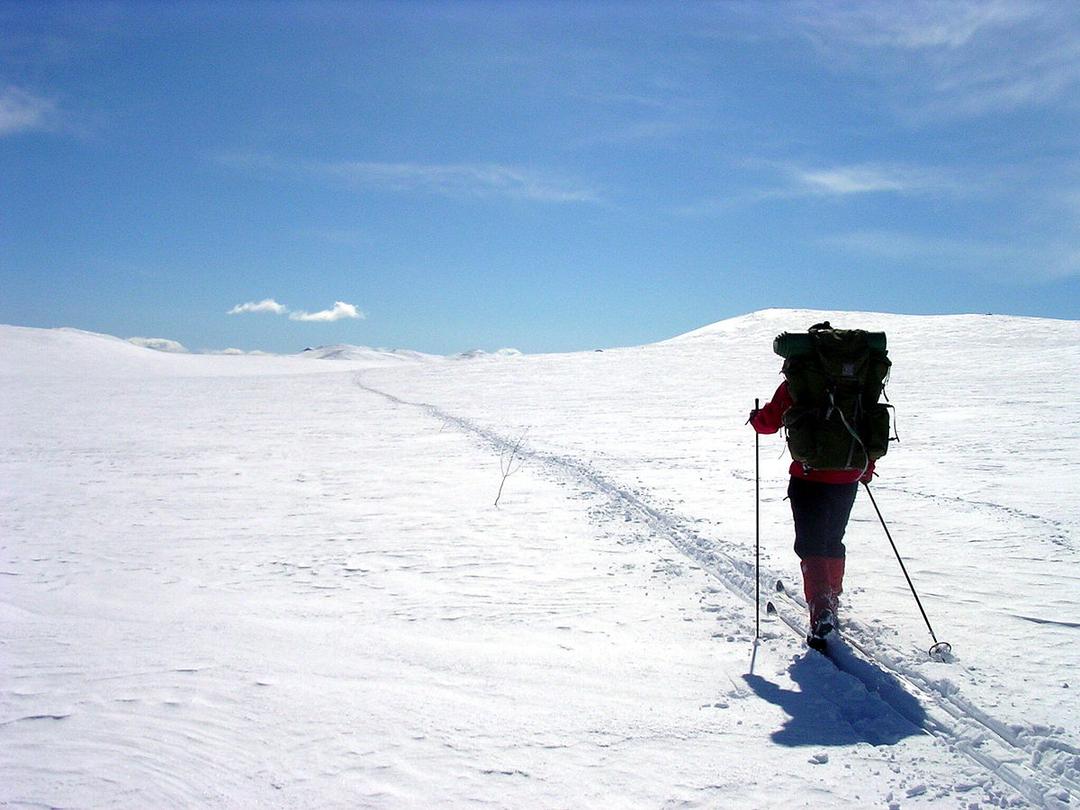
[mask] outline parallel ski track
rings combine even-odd
[[[1080,750],[1066,742],[1045,735],[1030,743],[1008,725],[982,710],[958,693],[936,682],[904,661],[912,658],[882,642],[859,623],[845,621],[844,643],[866,661],[892,676],[920,701],[927,714],[920,727],[1012,788],[1038,808],[1065,810],[1080,800],[1080,783],[1062,768],[1044,765],[1056,760],[1046,752],[1080,758]],[[736,595],[754,604],[756,589],[754,566],[722,550],[722,541],[706,538],[685,527],[683,518],[648,504],[632,491],[612,481],[595,468],[577,459],[526,447],[516,449],[519,456],[538,463],[550,473],[582,483],[632,513]],[[431,404],[408,401],[364,383],[359,375],[354,381],[360,389],[402,406],[423,410],[433,418],[477,438],[499,453],[513,449],[519,442],[466,418],[453,415]],[[777,617],[801,640],[805,634],[805,604],[801,598],[786,592],[778,595]],[[891,702],[858,668],[844,668],[842,660],[833,659],[838,668],[859,679],[868,690]],[[773,572],[762,571],[764,582],[777,581]],[[901,708],[890,703],[898,714],[906,716]],[[1001,753],[983,750],[990,747],[1001,749]]]
[[[931,501],[951,504],[969,510],[984,509],[998,515],[1039,525],[1050,533],[1044,536],[1046,541],[1072,551],[1077,551],[1071,527],[1062,521],[1009,506],[989,501],[976,500],[900,487],[891,487],[897,492]]]

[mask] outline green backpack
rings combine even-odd
[[[807,333],[783,333],[774,340],[773,351],[785,358],[783,370],[794,405],[782,416],[791,457],[809,469],[828,470],[866,470],[870,463],[885,455],[890,441],[890,405],[879,402],[891,367],[884,333],[837,329],[825,322],[811,327]]]

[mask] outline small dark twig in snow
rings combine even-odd
[[[505,483],[508,477],[520,470],[524,463],[524,459],[520,452],[521,448],[529,429],[527,427],[512,446],[508,444],[500,454],[500,463],[502,478],[494,504],[497,509]]]

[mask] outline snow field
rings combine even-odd
[[[852,675],[810,654],[780,620],[766,620],[764,643],[753,646],[753,606],[718,577],[724,559],[753,560],[753,437],[742,425],[754,395],[767,397],[778,380],[767,343],[803,315],[777,312],[754,315],[658,346],[579,355],[377,364],[371,359],[179,357],[114,351],[117,346],[88,334],[4,331],[0,351],[6,394],[0,405],[0,616],[0,801],[15,806],[253,806],[758,807],[763,795],[783,807],[1056,805],[1077,771],[1074,702],[1077,630],[1061,618],[1075,605],[1076,505],[1055,496],[1077,479],[1072,461],[1045,472],[1031,443],[979,447],[980,463],[1002,465],[1003,477],[957,477],[972,466],[909,457],[909,442],[936,443],[961,460],[976,457],[936,411],[907,405],[922,392],[897,394],[903,344],[896,345],[893,399],[921,427],[885,460],[877,492],[939,633],[958,648],[956,665],[920,660],[926,633],[867,502],[851,526],[848,613],[862,639],[941,692],[969,699],[1019,738],[1026,771],[1048,790],[1039,803],[972,758],[967,737],[925,734],[911,721],[943,714],[924,694],[904,703],[894,670],[878,665]],[[795,580],[779,441],[762,441],[764,561],[769,576]],[[1038,400],[1064,458],[1077,439],[1066,408],[1028,381],[1022,408],[995,404],[988,391],[972,392],[1003,429],[1025,439],[1024,410]],[[497,438],[515,439],[527,426],[530,457],[492,508],[500,476]],[[1039,351],[1023,379],[1051,379],[1056,356]],[[55,345],[27,367],[25,343]],[[990,733],[974,751],[1002,755]],[[1015,642],[1031,642],[1041,655],[1022,655]],[[927,389],[935,379],[909,358]]]
[[[895,369],[889,393],[899,407],[902,442],[882,462],[876,493],[941,638],[954,642],[963,666],[942,667],[931,662],[913,663],[909,672],[934,694],[962,693],[994,713],[994,725],[1022,747],[998,753],[1006,761],[1019,755],[1042,767],[1051,787],[1058,778],[1075,794],[1078,785],[1077,706],[1070,693],[1076,682],[1077,515],[1074,496],[1080,435],[1073,422],[1070,367],[1080,335],[1075,323],[975,316],[920,318],[871,314],[769,311],[718,324],[663,344],[575,356],[528,357],[499,368],[428,367],[390,377],[383,372],[367,373],[365,380],[513,434],[526,424],[535,445],[558,448],[572,464],[595,465],[609,477],[644,491],[643,497],[682,525],[711,526],[690,554],[708,557],[717,548],[740,560],[751,558],[753,438],[743,426],[752,390],[766,400],[778,381],[779,359],[770,353],[772,335],[831,317],[835,324],[887,330]],[[929,647],[929,637],[871,506],[861,494],[848,535],[850,553],[846,616],[868,630],[863,643],[887,643],[887,658]],[[764,568],[791,583],[798,583],[797,563],[790,551],[790,515],[784,503],[787,458],[769,453],[783,452],[782,440],[762,438]],[[1047,780],[1039,776],[1027,793],[1041,795]]]
[[[598,538],[588,496],[524,472],[514,477],[501,509],[490,508],[496,477],[494,459],[439,423],[358,391],[347,374],[220,383],[216,378],[104,386],[100,409],[83,390],[66,447],[60,421],[37,420],[21,452],[35,461],[7,479],[5,513],[19,536],[36,542],[5,549],[6,603],[17,621],[6,643],[2,766],[11,804],[300,805],[406,806],[481,801],[555,807],[572,795],[586,806],[630,805],[669,798],[672,774],[688,770],[685,791],[740,795],[756,778],[742,767],[697,786],[705,751],[684,762],[688,745],[731,745],[718,701],[737,689],[710,637],[682,621],[705,577],[690,578],[666,547],[627,528]],[[710,604],[709,618],[732,624],[731,604]],[[16,399],[15,413],[42,413],[38,402]],[[296,409],[297,400],[319,402],[318,408]],[[675,698],[666,683],[674,676],[680,685]]]

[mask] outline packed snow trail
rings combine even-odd
[[[919,723],[921,727],[1021,794],[1036,807],[1059,810],[1080,799],[1080,783],[1075,769],[1080,765],[1080,750],[1050,733],[1025,738],[963,697],[948,680],[934,681],[904,662],[907,657],[859,622],[847,618],[844,624],[845,643],[855,650],[840,648],[832,658],[837,667],[860,680],[868,692],[877,694],[900,715]],[[592,466],[575,459],[527,447],[520,447],[520,439],[504,436],[469,419],[449,413],[432,404],[408,401],[367,384],[359,374],[355,381],[359,388],[402,406],[421,409],[434,418],[476,437],[499,453],[515,450],[519,456],[535,461],[555,475],[568,476],[616,502],[670,542],[681,553],[695,562],[733,593],[753,604],[756,592],[754,566],[723,550],[721,541],[710,539],[685,526],[685,518],[654,507]],[[800,640],[805,636],[805,603],[799,597],[786,593],[776,614]],[[919,698],[925,716],[914,717],[910,707],[883,680],[890,676]],[[763,581],[777,581],[776,572],[762,570]]]

